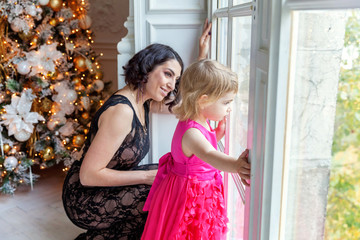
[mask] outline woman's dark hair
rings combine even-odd
[[[181,67],[181,76],[183,72],[184,66],[182,59],[176,51],[170,47],[166,45],[160,44],[152,44],[135,54],[123,68],[124,69],[125,83],[135,90],[137,88],[141,89],[143,85],[147,83],[148,79],[148,74],[152,71],[159,65],[163,64],[167,61],[173,59],[177,60]],[[179,94],[177,94],[179,85],[180,76],[175,85],[174,90],[169,93],[164,99],[164,100],[169,107],[169,110],[179,102]],[[175,98],[170,102],[166,101],[172,96]]]

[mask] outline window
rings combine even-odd
[[[225,143],[225,150],[235,155],[246,147],[251,149],[252,172],[250,201],[245,201],[246,221],[242,221],[243,210],[242,185],[233,180],[233,176],[226,176],[228,207],[230,222],[230,231],[227,239],[241,239],[244,224],[244,239],[356,239],[360,238],[359,212],[359,196],[360,188],[359,179],[360,159],[359,155],[360,123],[360,71],[360,40],[360,2],[356,0],[325,0],[311,1],[305,0],[259,1],[233,0],[218,2],[213,0],[213,21],[215,33],[213,41],[212,57],[229,66],[240,75],[240,87],[231,117]]]
[[[232,70],[238,74],[239,82],[239,90],[233,105],[225,138],[225,152],[233,156],[239,156],[241,152],[247,148],[248,103],[249,101],[250,59],[252,12],[249,3],[238,9],[229,6],[227,1],[219,1],[215,5],[220,7],[213,14],[213,22],[216,33],[214,54],[216,59],[223,64],[229,66]],[[245,200],[245,188],[237,174],[225,174],[225,188],[228,209],[229,225],[229,232],[227,238],[232,240],[239,239],[243,239]],[[246,1],[237,1],[239,3]]]
[[[229,141],[229,153],[233,156],[239,156],[243,150],[247,148],[248,111],[249,95],[250,54],[251,32],[251,16],[233,18],[232,37],[231,68],[238,74],[239,82],[239,89],[235,100],[233,104],[233,110],[230,116]],[[228,181],[228,201],[235,205],[228,209],[228,213],[231,220],[229,225],[230,229],[234,229],[234,231],[230,231],[229,239],[243,239],[244,217],[245,189],[237,174],[232,174],[232,181]]]
[[[356,118],[360,110],[360,100],[359,85],[360,79],[359,44],[360,29],[358,25],[360,15],[358,10],[314,10],[310,11],[292,11],[292,34],[288,100],[288,117],[286,135],[285,176],[284,180],[285,186],[284,191],[282,235],[284,239],[300,239],[305,235],[312,239],[347,239],[358,239],[360,235],[359,222],[360,202],[358,196],[360,186],[358,181],[360,166],[359,137],[360,115]],[[325,223],[327,227],[324,233]]]

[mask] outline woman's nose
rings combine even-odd
[[[174,81],[168,82],[166,86],[167,86],[167,89],[168,87],[171,91],[175,89],[175,86],[176,80],[172,80]]]

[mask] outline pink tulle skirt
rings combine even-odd
[[[224,201],[223,184],[219,179],[203,180],[199,180],[196,176],[188,178],[182,177],[170,172],[161,183],[154,195],[151,204],[148,217],[142,239],[160,240],[177,239],[185,240],[189,239],[200,240],[218,240],[223,239],[227,231],[228,218],[226,216],[226,211]]]

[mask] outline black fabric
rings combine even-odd
[[[81,228],[88,229],[86,233],[79,236],[79,239],[140,239],[143,230],[147,215],[142,209],[151,186],[143,184],[130,186],[108,187],[86,187],[81,184],[79,178],[79,172],[82,161],[88,148],[98,129],[98,121],[101,114],[108,108],[117,104],[127,104],[133,109],[134,113],[132,124],[132,129],[107,165],[108,168],[124,171],[125,170],[144,170],[157,169],[157,164],[144,165],[138,166],[139,162],[145,157],[149,150],[149,136],[147,131],[149,122],[149,105],[147,101],[144,105],[145,111],[145,123],[146,127],[143,127],[134,110],[129,100],[125,97],[121,95],[112,95],[98,111],[92,121],[85,145],[83,155],[79,161],[76,160],[68,172],[64,183],[62,197],[65,210],[68,216],[73,223]]]

